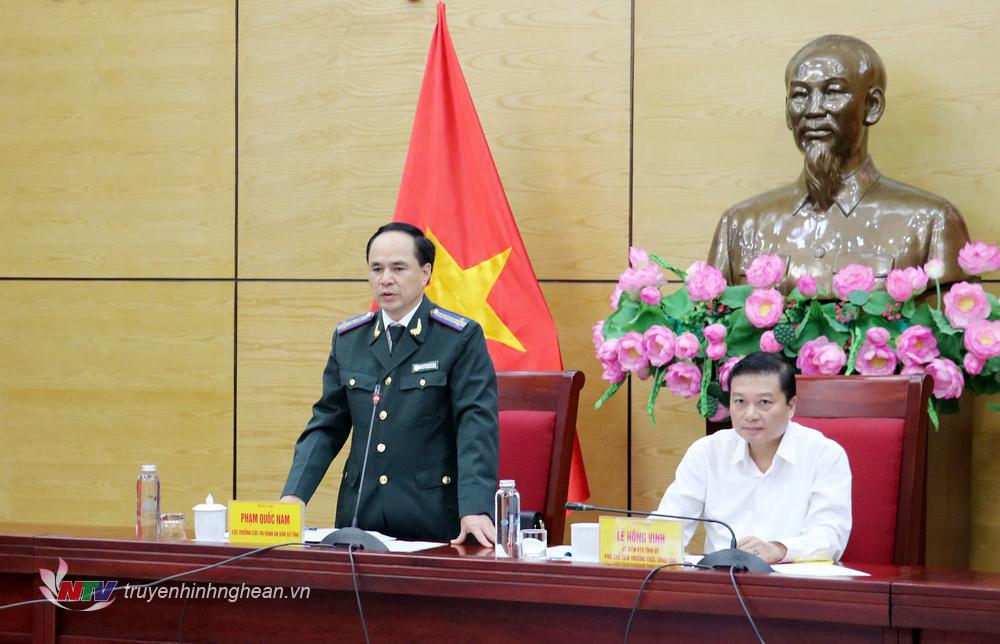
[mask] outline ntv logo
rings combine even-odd
[[[56,574],[49,570],[42,568],[38,571],[45,586],[38,587],[43,596],[49,601],[59,607],[67,610],[88,611],[100,610],[109,606],[115,601],[111,596],[117,585],[117,581],[75,581],[63,580],[69,568],[65,561],[60,558],[58,570]],[[94,601],[92,605],[85,608],[72,608],[59,602],[85,602]]]

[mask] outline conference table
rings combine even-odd
[[[493,550],[471,546],[444,546],[416,553],[355,553],[353,559],[371,642],[619,642],[647,569],[580,563],[496,559]],[[164,596],[140,597],[116,591],[114,602],[97,610],[80,610],[94,602],[74,602],[70,611],[47,602],[0,611],[0,640],[25,642],[172,641],[235,642],[258,641],[364,641],[347,551],[296,545],[262,552],[165,584]],[[848,578],[810,578],[740,572],[735,577],[750,612],[767,642],[1000,642],[1000,574],[941,571],[912,567],[852,564],[871,576]],[[133,529],[20,524],[0,526],[0,605],[42,598],[40,570],[57,571],[60,558],[67,563],[66,579],[139,584],[213,564],[254,549],[222,544],[135,541]],[[660,571],[645,588],[630,633],[630,642],[748,642],[757,641],[734,592],[728,572],[668,568]],[[189,587],[215,588],[215,597],[182,596],[182,581]]]

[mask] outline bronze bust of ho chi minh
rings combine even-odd
[[[944,198],[880,175],[867,151],[868,129],[880,120],[885,108],[886,73],[882,60],[868,44],[854,37],[828,34],[808,43],[792,57],[786,69],[786,121],[796,144],[804,156],[804,168],[798,180],[733,206],[721,216],[707,261],[721,270],[729,283],[746,283],[745,271],[759,254],[781,255],[788,268],[780,288],[787,294],[801,275],[812,274],[821,291],[832,292],[832,276],[850,263],[871,266],[881,286],[890,269],[920,266],[934,258],[945,262],[944,283],[962,278],[956,254],[968,240],[968,230],[958,210]]]

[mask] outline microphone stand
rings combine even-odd
[[[707,566],[712,568],[728,570],[733,567],[736,571],[763,572],[774,572],[770,565],[755,555],[737,548],[737,539],[731,526],[721,520],[628,510],[570,502],[565,504],[566,510],[583,511],[601,511],[619,514],[687,520],[723,525],[731,533],[731,543],[730,548],[716,551],[703,557],[698,563],[699,566]]]
[[[358,514],[362,495],[375,415],[380,398],[380,386],[376,384],[372,399],[373,403],[371,417],[369,425],[356,502],[350,527],[337,529],[322,540],[323,544],[336,547],[351,547],[355,550],[367,550],[373,552],[388,552],[387,546],[381,541],[364,530],[357,528]]]

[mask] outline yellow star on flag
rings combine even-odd
[[[428,227],[425,234],[436,245],[437,253],[432,278],[426,291],[429,298],[443,307],[475,320],[481,324],[486,338],[499,342],[521,352],[525,352],[525,348],[488,303],[487,298],[505,266],[511,251],[510,247],[498,254],[464,270]]]

